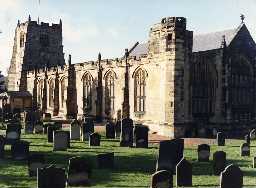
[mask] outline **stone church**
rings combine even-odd
[[[255,82],[256,76],[256,45],[242,19],[241,24],[234,29],[194,36],[193,31],[186,30],[186,17],[170,17],[164,18],[150,28],[148,42],[137,45],[126,56],[113,59],[101,59],[100,53],[97,61],[91,61],[71,64],[71,55],[65,64],[62,40],[62,21],[58,24],[39,23],[30,19],[24,23],[18,22],[15,32],[13,51],[10,67],[8,73],[8,90],[29,91],[33,97],[33,107],[38,108],[45,113],[50,113],[54,116],[66,118],[81,118],[84,114],[104,118],[120,119],[124,113],[123,108],[125,102],[131,117],[136,123],[142,123],[149,126],[150,130],[160,134],[174,137],[199,135],[214,129],[235,129],[239,127],[250,127],[255,124],[256,116]]]

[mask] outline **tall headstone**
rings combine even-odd
[[[175,168],[176,166],[183,157],[184,144],[184,140],[182,139],[174,139],[170,140],[160,141],[159,153],[157,163],[156,169],[157,171],[162,170],[168,170],[173,173],[175,172]]]
[[[132,147],[133,145],[133,120],[129,118],[124,118],[122,121],[121,128],[120,145],[122,147]]]
[[[53,150],[56,151],[64,151],[68,149],[70,140],[69,135],[69,131],[65,131],[57,130],[53,132]]]
[[[54,131],[59,130],[59,127],[54,125],[50,125],[52,126],[48,126],[47,129],[47,134],[48,142],[51,142],[49,143],[53,142],[53,135]]]
[[[81,128],[79,122],[76,120],[75,120],[71,123],[70,128],[70,139],[73,140],[80,140],[80,130]]]
[[[138,148],[148,148],[148,134],[149,128],[146,126],[140,124],[136,124],[138,125],[135,125],[134,135],[135,139],[135,146]]]
[[[89,186],[90,184],[90,180],[92,172],[92,169],[90,164],[89,163],[85,158],[77,157],[72,157],[74,158],[70,158],[68,166],[67,177],[67,184],[70,186]]]
[[[38,175],[37,174],[37,169],[39,168],[43,168],[45,164],[45,158],[43,154],[33,154],[29,156],[28,163],[28,169],[29,175],[30,177]]]
[[[115,136],[116,138],[120,138],[121,130],[121,121],[119,120],[118,119],[115,125]]]
[[[192,164],[189,162],[184,158],[177,164],[176,169],[176,185],[179,186],[184,186],[184,187],[188,186],[192,186]]]
[[[38,168],[37,175],[37,188],[65,188],[66,179],[65,170],[65,169],[54,167],[56,166],[50,165],[52,166],[42,168]]]
[[[220,188],[242,188],[243,186],[243,173],[240,169],[240,168],[232,164],[228,166],[227,166],[223,172],[221,173],[220,180]]]
[[[115,137],[115,124],[114,126],[113,122],[109,121],[106,125],[105,128],[106,126],[106,138],[114,139]]]
[[[224,133],[220,132],[218,132],[217,135],[217,142],[218,146],[225,146],[225,137]]]
[[[210,152],[210,146],[206,144],[200,144],[202,145],[198,145],[198,150],[197,148],[198,156],[198,161],[201,162],[209,162]]]
[[[82,136],[82,141],[86,141],[89,140],[90,134],[94,133],[94,123],[92,118],[88,118],[86,119],[85,120],[85,121],[82,125],[81,129],[83,130],[81,130]]]
[[[169,171],[165,170],[160,170],[162,171],[158,171],[154,173],[151,177],[151,184],[150,188],[173,188],[173,176]]]
[[[247,143],[243,143],[240,147],[240,155],[243,156],[250,156],[250,145]]]
[[[28,159],[29,155],[29,142],[21,140],[14,142],[11,146],[11,154],[13,159],[16,160],[24,160]]]
[[[220,175],[221,172],[225,169],[226,165],[226,153],[222,151],[216,151],[213,155],[213,170],[215,175]]]

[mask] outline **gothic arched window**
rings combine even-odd
[[[82,79],[83,85],[83,107],[84,111],[90,111],[92,108],[92,88],[93,80],[92,76],[88,73],[85,73]]]
[[[114,81],[115,79],[115,73],[113,71],[110,71],[106,74],[105,79],[105,111],[108,116],[112,110],[113,112],[114,108],[114,106],[115,102],[114,104],[115,95],[114,91],[115,85]]]
[[[140,68],[134,74],[134,111],[137,112],[145,112],[145,101],[146,97],[145,93],[146,79],[147,74],[146,71]]]
[[[50,79],[49,86],[49,106],[52,107],[54,106],[54,83],[53,78],[51,81]]]
[[[60,87],[61,85],[61,106],[63,109],[66,101],[66,100],[67,82],[66,84],[67,80],[68,79],[64,78],[61,80]]]

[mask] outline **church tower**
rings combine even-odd
[[[62,41],[62,24],[61,19],[59,24],[54,24],[50,25],[43,22],[39,23],[36,21],[31,21],[30,15],[27,22],[23,23],[18,22],[15,32],[13,51],[10,66],[8,72],[8,81],[7,86],[9,91],[19,91],[26,90],[26,77],[27,71],[48,67],[51,67],[65,64],[64,57]]]

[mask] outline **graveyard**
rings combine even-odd
[[[128,147],[120,147],[120,142],[119,138],[106,138],[105,125],[96,126],[94,131],[100,134],[100,142],[99,146],[90,145],[88,140],[82,141],[80,139],[70,140],[70,147],[60,152],[61,148],[54,150],[54,142],[48,142],[47,134],[39,133],[30,134],[23,129],[21,131],[20,140],[24,141],[29,143],[29,155],[44,154],[44,165],[54,165],[67,171],[70,158],[78,156],[84,158],[91,167],[91,174],[89,177],[90,187],[150,187],[151,183],[151,177],[156,171],[156,166],[159,150],[159,141],[155,140],[149,140],[148,148],[144,148]],[[233,164],[239,166],[243,173],[243,183],[245,187],[251,187],[255,186],[256,182],[255,178],[256,174],[256,168],[253,168],[253,155],[256,151],[256,141],[251,140],[250,145],[250,150],[251,156],[241,156],[240,147],[245,141],[242,139],[225,139],[225,146],[219,146],[215,139],[200,139],[193,143],[193,139],[190,139],[190,142],[185,142],[183,157],[192,165],[192,187],[214,187],[219,186],[220,179],[220,175],[214,175],[213,164],[213,153],[217,151],[224,151],[226,154],[226,165]],[[36,187],[37,183],[37,176],[29,177],[28,164],[27,160],[12,159],[11,145],[5,145],[4,150],[4,154],[1,158],[0,163],[0,187]],[[199,142],[204,143],[209,143],[210,147],[210,152],[209,161],[202,160],[198,161],[198,152],[197,150]],[[114,152],[114,161],[112,165],[102,163],[99,167],[97,160],[97,155]],[[62,132],[69,131],[69,127],[62,126]],[[176,187],[176,175],[173,175],[173,186]],[[2,125],[1,135],[6,135],[5,131]],[[171,154],[171,151],[166,152]],[[183,176],[181,171],[180,175]],[[107,160],[105,163],[109,163]]]

